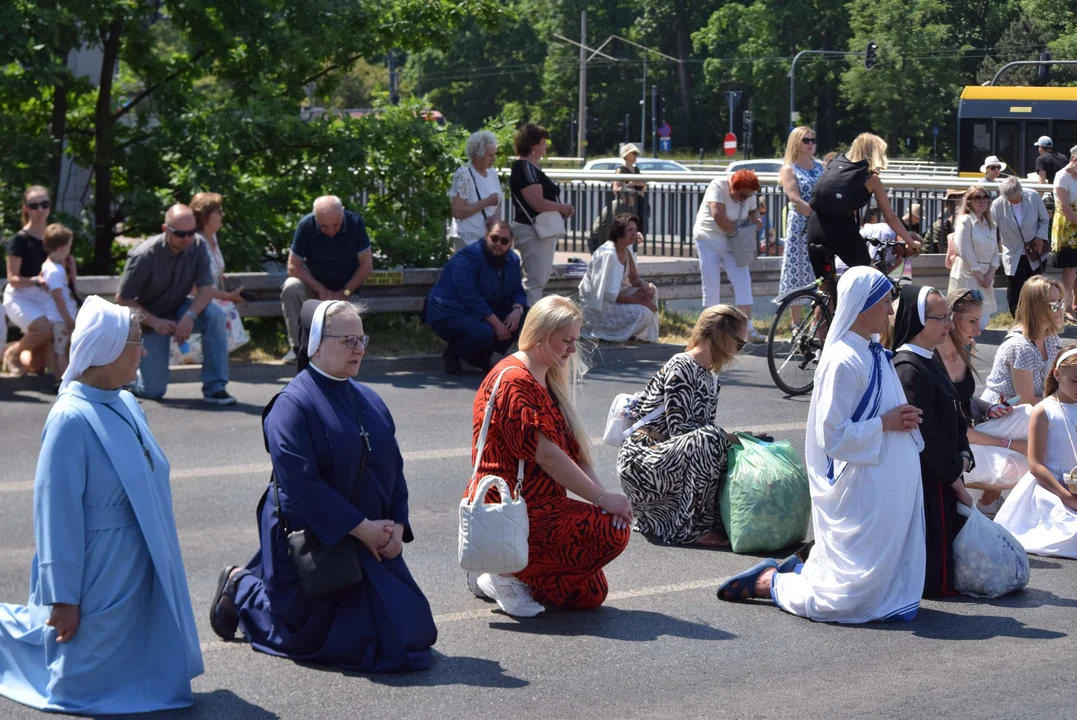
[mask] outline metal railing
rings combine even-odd
[[[719,172],[657,172],[628,176],[602,171],[546,169],[545,173],[561,187],[561,200],[574,206],[575,214],[566,220],[567,235],[558,245],[558,250],[570,252],[590,252],[589,240],[602,241],[599,219],[613,211],[615,195],[611,186],[614,181],[647,182],[647,210],[644,215],[644,241],[636,250],[643,255],[685,257],[695,257],[692,229],[707,185],[713,178],[724,176]],[[972,183],[960,177],[898,174],[888,170],[881,176],[891,203],[899,217],[905,216],[914,203],[921,206],[919,227],[912,229],[926,236],[932,224],[942,217],[945,209],[952,213],[956,202],[945,198],[948,190],[966,190]],[[759,198],[765,204],[764,229],[760,238],[760,255],[780,255],[790,208],[776,173],[761,173]],[[1024,182],[1024,188],[1039,192],[1052,191],[1052,185]],[[501,217],[512,220],[511,202],[502,201]],[[997,190],[997,184],[983,183],[987,188]]]

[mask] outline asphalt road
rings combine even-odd
[[[394,413],[408,477],[416,541],[404,550],[412,572],[430,599],[440,632],[432,670],[405,676],[363,676],[302,665],[256,653],[243,643],[220,643],[208,627],[207,608],[221,566],[246,563],[257,545],[254,509],[269,474],[259,428],[260,408],[289,377],[285,367],[238,368],[230,388],[241,403],[232,409],[203,408],[196,376],[182,374],[164,403],[143,403],[155,434],[171,461],[176,516],[207,672],[195,680],[195,707],[158,718],[518,718],[638,718],[1071,718],[1077,715],[1071,686],[1077,651],[1067,632],[1077,598],[1073,561],[1033,558],[1031,585],[1023,592],[997,601],[927,601],[913,623],[847,627],[816,624],[781,612],[768,603],[724,604],[714,597],[719,580],[755,561],[732,552],[660,546],[639,535],[607,570],[612,591],[607,605],[594,612],[553,612],[518,622],[470,595],[456,563],[457,505],[469,471],[471,404],[480,377],[445,378],[434,361],[402,362],[370,361],[359,376],[380,394]],[[52,398],[33,380],[0,380],[0,519],[4,540],[0,556],[0,601],[25,603],[32,546],[32,483],[40,432]],[[770,381],[763,357],[744,357],[724,373],[718,420],[725,428],[767,430],[802,450],[807,398],[785,399]],[[613,394],[639,389],[675,348],[651,347],[605,352],[579,391],[583,415],[594,436],[600,435]],[[614,448],[597,445],[597,472],[609,487],[616,487]],[[40,717],[36,712],[0,698],[0,719]]]

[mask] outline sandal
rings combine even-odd
[[[804,563],[798,555],[794,554],[784,559],[778,564],[776,569],[778,574],[785,573],[790,573],[794,572],[797,566]]]
[[[730,578],[720,585],[717,591],[717,596],[720,600],[729,601],[740,601],[755,598],[755,585],[760,576],[768,570],[778,568],[779,564],[776,560],[769,558],[758,563],[747,570]]]
[[[225,641],[233,641],[238,627],[239,616],[235,608],[234,596],[235,592],[235,583],[231,578],[232,574],[239,566],[227,566],[220,572],[216,591],[213,597],[210,610],[210,625],[215,634]],[[226,606],[225,600],[230,601]]]

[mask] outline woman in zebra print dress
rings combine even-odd
[[[739,442],[715,424],[720,381],[717,374],[744,347],[749,329],[746,316],[734,306],[718,305],[704,310],[696,324],[685,352],[673,356],[648,383],[636,412],[637,420],[664,406],[664,411],[630,436],[622,445],[618,457],[618,473],[624,491],[632,502],[635,517],[633,528],[639,532],[656,535],[669,544],[727,545],[718,510],[718,491],[727,469],[727,455],[731,442]]]

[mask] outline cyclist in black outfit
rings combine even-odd
[[[810,205],[813,211],[807,222],[807,239],[810,258],[816,277],[826,277],[833,274],[833,256],[837,254],[849,267],[870,265],[871,259],[866,241],[860,235],[859,213],[873,195],[883,218],[905,245],[905,251],[915,254],[921,246],[910,234],[892,208],[878,173],[887,166],[885,141],[871,133],[862,133],[854,141],[846,154],[839,155],[830,162],[816,185]]]

